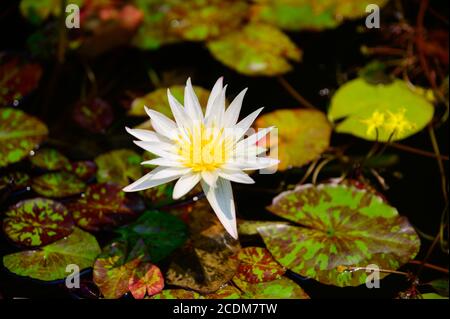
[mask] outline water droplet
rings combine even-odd
[[[13,102],[13,106],[18,106],[19,104],[19,100],[14,100]]]
[[[32,149],[29,153],[29,156],[34,156],[35,155],[35,151],[33,150]]]
[[[328,88],[324,88],[320,90],[319,93],[320,96],[328,96],[329,94],[330,93]]]
[[[196,196],[194,196],[193,199],[193,201],[198,201],[199,198]]]

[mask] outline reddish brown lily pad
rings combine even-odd
[[[149,263],[145,263],[136,269],[132,275],[129,280],[129,289],[135,299],[143,299],[146,295],[151,296],[156,294],[160,292],[164,287],[164,281],[163,276],[159,268],[155,265]]]
[[[75,107],[73,113],[73,118],[76,123],[81,127],[87,130],[92,133],[105,133],[107,128],[110,126],[114,119],[114,115],[113,110],[110,104],[100,98],[96,98],[91,100],[85,101],[80,101]]]
[[[363,268],[374,264],[383,269],[395,270],[415,257],[420,247],[420,239],[405,217],[399,216],[397,210],[388,204],[381,198],[369,192],[348,186],[331,184],[323,184],[318,186],[306,185],[300,186],[293,190],[282,193],[274,199],[272,204],[268,209],[274,214],[299,224],[299,226],[287,225],[269,226],[257,228],[268,249],[277,261],[287,268],[303,276],[310,277],[323,283],[339,286],[355,286],[365,283],[368,274]],[[349,269],[359,269],[363,269],[352,271],[342,271]],[[380,273],[380,277],[384,277],[387,273]]]
[[[14,242],[21,245],[30,247],[37,246],[46,245],[55,241],[72,233],[74,224],[72,219],[66,207],[60,203],[49,199],[41,198],[32,199],[21,201],[10,207],[5,214],[6,218],[3,221],[3,229],[6,235]]]
[[[149,298],[154,299],[204,299],[201,295],[193,291],[182,289],[167,289]]]
[[[98,231],[107,228],[119,225],[140,213],[145,208],[142,200],[135,194],[127,194],[121,190],[119,185],[111,183],[101,183],[88,186],[84,194],[77,200],[66,205],[72,213],[74,219],[78,226],[90,231]]]
[[[24,188],[28,186],[30,181],[30,177],[27,173],[16,171],[18,172],[14,172],[0,176],[0,191],[6,188],[10,188],[12,191]]]
[[[76,175],[79,178],[84,181],[87,181],[95,177],[95,175],[97,171],[97,167],[95,163],[95,162],[89,160],[85,160],[83,161],[78,161],[70,162],[65,166],[64,170],[71,173]]]
[[[82,193],[86,187],[86,184],[82,181],[78,179],[75,175],[65,172],[50,172],[52,173],[47,173],[34,178],[33,177],[32,183],[32,187],[35,192],[41,195],[48,197],[57,198],[61,198],[76,195]]]
[[[0,108],[0,167],[17,162],[29,155],[30,151],[34,149],[47,137],[48,131],[46,125],[36,118],[17,109],[9,108]]]
[[[242,249],[236,256],[240,263],[236,275],[240,279],[252,283],[266,282],[280,278],[285,272],[284,268],[274,260],[270,253],[267,249],[259,247],[247,247]]]

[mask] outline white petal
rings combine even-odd
[[[225,229],[233,238],[237,239],[238,237],[236,221],[234,200],[230,182],[219,177],[217,184],[215,188],[211,188],[206,182],[200,181],[205,194],[211,206]]]
[[[169,142],[170,140],[163,136],[153,131],[141,129],[133,129],[126,127],[125,128],[128,133],[141,140],[151,142]]]
[[[215,127],[222,128],[223,126],[223,120],[225,112],[225,98],[227,86],[225,86],[222,91],[216,98],[213,103],[211,107],[211,111],[209,115],[206,119],[207,126],[208,125],[215,123]]]
[[[249,176],[243,172],[239,170],[234,170],[222,169],[218,171],[218,175],[223,178],[234,182],[248,184],[252,184],[256,182]]]
[[[152,179],[162,179],[175,177],[177,178],[181,176],[190,172],[191,170],[190,168],[180,167],[163,167],[163,168],[154,174],[151,178]]]
[[[158,172],[164,168],[157,167],[152,171],[148,173],[133,183],[123,188],[123,191],[128,192],[132,192],[144,190],[153,187],[169,182],[178,178],[179,177],[174,177],[162,179],[158,179],[156,180],[151,178]]]
[[[246,170],[255,170],[262,169],[277,165],[280,161],[278,159],[274,159],[269,157],[257,157],[257,158],[251,161],[238,161],[240,160],[223,165],[223,168],[230,169],[240,169],[245,171]]]
[[[220,77],[216,82],[212,89],[208,99],[205,115],[205,119],[206,118],[211,114],[211,109],[216,98],[218,96],[221,94],[223,87],[223,77]]]
[[[270,128],[266,128],[258,130],[259,131],[255,133],[246,138],[241,141],[237,143],[236,147],[236,151],[237,150],[243,147],[249,147],[254,144],[256,143],[268,134],[274,127],[268,127]]]
[[[184,104],[186,113],[190,116],[193,121],[198,121],[196,122],[202,121],[203,117],[203,115],[200,104],[196,95],[193,89],[190,78],[188,78],[185,89],[184,94]]]
[[[237,139],[238,140],[244,135],[251,126],[252,124],[263,109],[263,107],[260,108],[253,112],[238,123],[237,123],[235,127],[237,132],[238,132]]]
[[[172,159],[161,157],[160,158],[156,158],[151,160],[141,162],[141,165],[154,165],[158,166],[175,167],[183,167],[183,164],[179,161]]]
[[[167,92],[169,104],[172,111],[174,117],[178,125],[178,126],[185,127],[189,127],[190,125],[190,120],[183,107],[170,92],[170,89],[168,89]]]
[[[201,174],[202,179],[211,187],[215,187],[218,177],[218,175],[216,171],[212,172],[206,171],[202,171]]]
[[[150,109],[146,107],[144,108],[151,119],[151,122],[152,126],[156,132],[171,139],[176,139],[178,135],[178,131],[177,126],[174,121],[173,121],[164,115],[159,112]]]
[[[224,127],[227,128],[234,126],[237,122],[241,110],[242,104],[247,88],[246,88],[240,92],[231,103],[227,109],[224,116]]]
[[[200,180],[200,174],[196,173],[190,173],[192,174],[187,174],[182,176],[176,183],[174,187],[173,194],[173,199],[178,199],[180,198],[189,192]]]
[[[135,144],[147,151],[161,157],[174,158],[178,157],[178,156],[170,151],[173,149],[173,146],[170,144],[159,142],[134,141]]]

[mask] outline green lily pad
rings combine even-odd
[[[169,284],[191,289],[203,293],[211,293],[216,291],[233,277],[236,272],[238,265],[238,260],[231,258],[240,248],[239,242],[233,239],[225,230],[214,214],[206,200],[196,201],[187,218],[190,234],[190,238],[188,242],[171,256],[171,263],[166,274],[166,282]]]
[[[34,149],[47,137],[48,131],[46,125],[36,118],[19,110],[11,108],[0,108],[0,167],[17,162],[29,155],[30,151]]]
[[[160,292],[160,293],[150,297],[150,299],[205,299],[201,295],[193,291],[182,289],[167,289]]]
[[[159,112],[173,119],[172,111],[168,102],[167,91],[168,88],[160,88],[141,97],[134,99],[128,112],[128,115],[133,116],[148,116],[145,110],[144,105]],[[210,91],[198,86],[193,87],[200,103],[205,108],[210,94]],[[171,93],[180,103],[184,104],[184,86],[180,85],[175,85],[170,87],[169,88]]]
[[[32,179],[32,189],[37,193],[44,196],[48,197],[57,198],[61,198],[75,195],[79,194],[85,190],[86,184],[82,181],[78,179],[75,175],[65,172],[51,172],[36,177]]]
[[[39,64],[33,63],[27,63],[18,57],[6,55],[0,55],[0,73],[2,76],[0,79],[0,105],[3,106],[14,105],[38,86],[42,73],[42,68]]]
[[[201,41],[216,37],[227,33],[238,27],[246,17],[248,6],[245,1],[198,0],[188,1],[180,0],[173,0],[169,1],[172,5],[167,14],[168,21],[176,21],[176,23],[171,23],[170,32],[180,38],[192,41]]]
[[[159,268],[155,265],[148,263],[143,264],[135,270],[132,276],[129,280],[129,289],[135,299],[143,299],[146,295],[151,296],[161,292],[164,287],[164,279],[162,274]]]
[[[10,271],[21,276],[26,276],[45,281],[50,281],[64,278],[71,273],[65,271],[68,264],[76,264],[81,270],[92,266],[96,257],[100,252],[100,248],[94,236],[77,228],[75,228],[71,235],[57,241],[41,248],[35,250],[23,251],[7,255],[3,257],[3,265]]]
[[[215,58],[227,66],[243,74],[251,76],[272,76],[286,73],[291,70],[290,60],[297,62],[301,60],[301,50],[283,33],[278,29],[268,24],[252,23],[247,25],[242,29],[232,32],[221,37],[208,42],[207,47]]]
[[[425,294],[421,294],[422,299],[447,299],[448,301],[449,297],[447,296],[443,296],[436,293],[423,293]]]
[[[243,293],[242,296],[243,299],[310,299],[309,297],[300,286],[293,281],[283,276],[283,277],[272,281],[256,283],[253,284],[246,281],[243,281],[237,278],[233,278],[233,283],[236,284]]]
[[[142,261],[139,257],[135,258],[131,258],[128,255],[127,244],[119,241],[120,242],[114,242],[104,247],[101,254],[99,255],[94,264],[93,277],[94,282],[99,288],[103,295],[107,299],[116,299],[121,297],[129,291],[129,283],[130,279],[133,275],[135,270]]]
[[[178,218],[167,213],[156,211],[146,211],[134,222],[126,226],[121,227],[117,231],[120,235],[119,239],[128,242],[130,246],[135,246],[138,241],[142,240],[145,246],[150,259],[154,264],[168,256],[185,242],[187,237],[187,229],[185,224]]]
[[[235,258],[240,262],[236,275],[238,279],[246,281],[250,283],[256,283],[269,281],[281,278],[281,277],[286,271],[282,266],[275,261],[267,249],[259,247],[248,247],[241,249]]]
[[[336,124],[336,132],[350,134],[371,141],[392,141],[404,139],[422,130],[433,119],[434,107],[425,97],[411,90],[407,83],[401,80],[395,80],[391,83],[373,85],[361,78],[357,78],[341,86],[332,98],[328,116],[331,121],[343,120]]]
[[[33,198],[35,199],[24,200],[19,202],[13,206],[11,206],[5,214],[5,218],[3,221],[3,229],[6,235],[14,242],[21,245],[30,247],[35,246],[47,245],[55,241],[72,233],[74,224],[70,214],[65,206],[58,202],[49,199],[41,198]]]
[[[250,236],[255,235],[259,235],[258,230],[259,227],[273,225],[271,226],[275,226],[279,224],[283,225],[284,224],[288,224],[288,222],[261,221],[247,220],[242,220],[238,219],[237,223],[238,231],[239,235],[246,235]]]
[[[43,148],[36,151],[34,155],[30,156],[30,162],[35,166],[47,170],[51,171],[60,170],[64,168],[65,166],[69,164],[69,160],[61,153],[55,149]]]
[[[12,191],[24,188],[28,186],[30,181],[30,177],[27,173],[17,171],[0,176],[0,191],[1,191],[6,188],[10,188]]]
[[[106,182],[111,182],[116,183],[123,187],[127,186],[132,181],[134,181],[141,177],[142,171],[140,164],[142,160],[141,156],[132,150],[124,149],[118,149],[100,155],[95,158],[95,162],[97,166],[97,181],[101,183]]]
[[[102,183],[88,186],[83,196],[76,200],[67,204],[68,208],[71,212],[75,221],[78,226],[89,231],[98,231],[117,226],[128,220],[144,210],[145,206],[141,198],[135,194],[128,194],[122,191],[119,185],[111,183]]]
[[[420,239],[405,217],[399,216],[397,210],[388,204],[381,198],[369,192],[346,186],[331,184],[323,184],[318,186],[304,185],[278,195],[268,209],[276,215],[288,219],[300,226],[283,225],[274,227],[268,226],[258,228],[267,248],[278,262],[287,268],[303,276],[310,277],[322,283],[340,286],[355,286],[365,283],[367,276],[366,270],[352,270],[352,268],[367,267],[373,264],[382,269],[395,270],[415,257],[420,247]],[[387,273],[380,273],[380,277],[384,277]]]
[[[69,162],[64,168],[64,170],[75,175],[79,178],[84,181],[87,181],[95,177],[97,171],[97,167],[95,163],[95,162],[89,160],[85,160],[83,161],[79,161]]]
[[[346,18],[350,19],[363,17],[369,14],[365,11],[368,4],[375,4],[381,6],[385,4],[388,0],[372,0],[368,1],[354,0],[329,0],[325,1],[307,0],[256,0],[251,7],[250,19],[253,21],[264,22],[277,26],[283,29],[291,31],[310,30],[319,30],[337,27]]]
[[[436,279],[426,284],[429,285],[440,295],[447,297],[449,297],[449,279],[447,278],[444,278],[440,279]]]
[[[282,171],[294,167],[299,167],[308,163],[317,158],[328,148],[332,129],[325,115],[320,111],[305,109],[283,109],[265,114],[256,120],[254,127],[258,128],[274,126],[278,129],[278,140],[274,139],[267,142],[264,138],[258,142],[269,145],[271,149],[271,156],[279,159],[278,170]]]

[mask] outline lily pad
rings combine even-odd
[[[58,0],[43,0],[39,1],[31,0],[21,0],[19,8],[22,14],[27,20],[36,25],[41,23],[51,16],[59,16],[61,13],[61,2]],[[84,0],[71,0],[70,4],[71,3],[78,5],[79,7],[83,4]]]
[[[246,17],[248,6],[245,1],[197,0],[190,1],[178,0],[172,0],[168,2],[173,4],[167,14],[167,20],[174,21],[170,26],[170,32],[180,38],[192,41],[201,41],[216,37],[227,33],[238,27]]]
[[[229,284],[227,284],[215,292],[210,294],[205,295],[205,298],[210,299],[240,299],[241,297],[241,291],[235,287]]]
[[[86,181],[90,180],[95,177],[97,171],[97,167],[95,163],[95,162],[89,160],[85,160],[83,161],[79,161],[69,162],[64,168],[64,170],[70,173],[74,174],[79,178],[84,181]]]
[[[237,278],[233,278],[233,282],[243,291],[242,298],[245,299],[309,299],[309,297],[300,286],[293,281],[283,276],[283,277],[272,281],[266,282],[254,283],[254,284],[241,280]]]
[[[160,88],[141,97],[134,99],[128,112],[128,115],[133,116],[147,116],[144,106],[146,106],[159,112],[173,119],[172,111],[168,102],[167,91],[168,88]],[[206,108],[207,103],[210,93],[210,91],[198,86],[193,87],[201,105]],[[184,104],[184,86],[180,85],[175,85],[170,87],[169,88],[171,93],[180,103]]]
[[[113,226],[117,226],[135,216],[145,209],[142,199],[135,194],[128,194],[122,191],[121,187],[116,184],[110,183],[97,184],[89,185],[83,195],[75,201],[67,204],[68,209],[72,212],[73,217],[77,225],[82,228],[91,231],[99,231]]]
[[[169,255],[186,241],[187,235],[186,225],[178,218],[167,213],[156,211],[146,211],[134,222],[117,230],[120,235],[120,239],[129,243],[130,246],[135,246],[139,239],[143,241],[150,259],[154,263],[156,263]]]
[[[236,275],[237,278],[252,283],[256,283],[269,281],[281,278],[281,277],[286,271],[282,266],[275,261],[267,249],[259,247],[247,247],[242,249],[236,256],[240,263]]]
[[[42,68],[39,64],[33,63],[28,63],[17,57],[12,57],[8,55],[0,55],[0,73],[2,76],[0,79],[0,106],[16,105],[24,96],[28,94],[36,88],[42,75]]]
[[[75,228],[72,234],[51,244],[35,250],[23,251],[7,255],[3,257],[3,265],[10,271],[21,276],[26,276],[45,281],[50,281],[64,278],[71,273],[66,271],[67,265],[76,264],[81,270],[92,266],[96,257],[100,252],[100,248],[94,236],[77,228]]]
[[[28,186],[30,181],[30,177],[27,173],[16,171],[18,172],[14,172],[0,176],[0,191],[1,191],[6,188],[10,188],[12,191],[24,188]]]
[[[95,261],[93,273],[93,279],[95,283],[99,288],[103,295],[107,299],[116,299],[121,297],[129,291],[129,281],[135,270],[141,262],[141,258],[129,258],[127,249],[128,247],[126,243],[118,241],[104,247],[101,254]]]
[[[124,149],[118,149],[100,155],[95,158],[95,162],[97,166],[97,181],[101,183],[106,182],[111,182],[116,183],[123,187],[127,186],[132,181],[136,180],[141,177],[142,172],[140,164],[142,160],[141,156],[132,150]]]
[[[395,80],[388,84],[381,84],[373,85],[361,78],[357,78],[341,86],[332,98],[331,105],[328,114],[329,119],[334,122],[341,120],[336,126],[335,131],[341,133],[347,133],[371,141],[392,141],[404,139],[422,130],[433,118],[434,107],[427,99],[410,88],[407,83],[401,80]]]
[[[273,225],[271,226],[275,226],[279,224],[288,224],[288,222],[268,221],[242,220],[238,219],[237,225],[238,227],[238,231],[239,235],[246,235],[250,236],[255,235],[259,235],[258,230],[259,227]]]
[[[256,120],[254,127],[258,128],[274,126],[277,128],[278,139],[273,139],[268,141],[264,139],[260,140],[259,143],[267,144],[266,147],[270,145],[270,156],[275,157],[279,159],[278,170],[282,171],[294,167],[299,167],[308,163],[317,158],[328,148],[332,129],[325,115],[320,111],[304,109],[281,109],[264,115]]]
[[[207,47],[215,58],[227,66],[243,74],[251,76],[272,76],[286,73],[291,70],[290,60],[297,62],[301,61],[301,50],[283,33],[279,29],[267,24],[255,23],[251,23],[240,29],[208,42]]]
[[[159,268],[155,265],[148,263],[143,264],[135,270],[132,276],[129,280],[129,289],[135,299],[143,299],[146,295],[151,296],[156,294],[160,292],[164,287],[164,281],[163,276]]]
[[[64,168],[65,166],[69,164],[69,160],[61,153],[57,149],[43,148],[36,151],[34,155],[30,156],[30,162],[35,166],[47,170],[51,171],[60,170]]]
[[[86,184],[82,181],[78,179],[75,175],[65,172],[51,172],[36,177],[32,179],[32,189],[37,193],[44,196],[48,197],[57,198],[61,198],[75,195],[79,194],[85,190]]]
[[[258,228],[267,248],[278,262],[287,268],[303,276],[312,278],[322,283],[340,286],[355,286],[365,283],[367,276],[366,270],[345,271],[375,264],[380,268],[395,270],[415,257],[420,247],[420,239],[405,217],[399,216],[397,210],[388,204],[381,198],[363,190],[341,185],[323,184],[318,186],[304,185],[278,195],[268,209],[276,215],[288,219],[300,226],[283,225],[262,227]],[[387,273],[380,273],[380,277],[384,277]]]
[[[216,291],[233,277],[238,267],[238,261],[230,257],[239,251],[240,246],[239,242],[233,239],[225,230],[210,208],[205,200],[196,201],[188,217],[188,223],[190,234],[190,238],[186,245],[174,253],[172,257],[172,261],[166,274],[166,283],[195,290],[202,293],[211,293]]]
[[[159,293],[149,298],[153,299],[205,299],[201,295],[193,291],[182,289],[167,289],[162,291]]]
[[[47,137],[48,131],[46,125],[36,118],[19,110],[11,108],[0,108],[0,167],[17,162],[29,155],[30,151],[34,149]]]
[[[76,123],[81,127],[92,133],[105,133],[107,129],[112,123],[114,119],[114,115],[113,110],[110,104],[102,99],[96,98],[91,100],[85,101],[81,101],[76,104],[73,113],[73,118]]]
[[[6,235],[15,243],[28,247],[46,245],[71,234],[73,230],[74,223],[66,207],[60,203],[49,199],[41,198],[33,198],[35,199],[24,200],[19,202],[13,206],[11,206],[5,214],[5,218],[3,221],[3,229]]]

